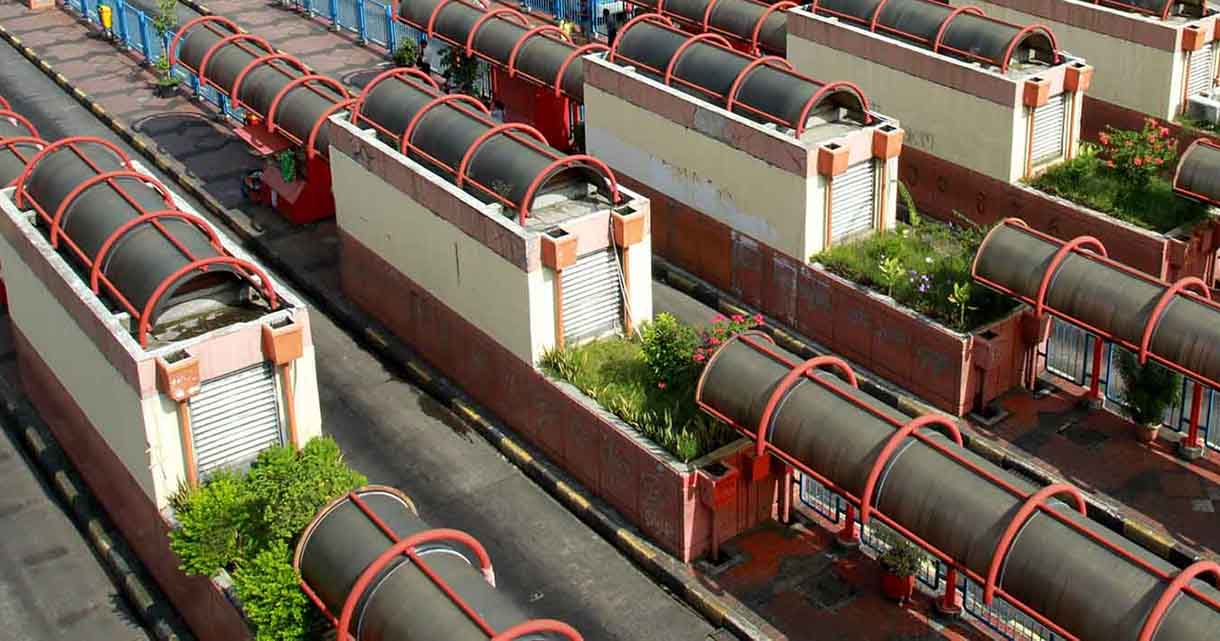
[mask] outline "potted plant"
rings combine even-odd
[[[1167,410],[1180,401],[1182,386],[1182,379],[1180,375],[1150,361],[1140,366],[1136,355],[1126,350],[1122,350],[1119,355],[1119,369],[1125,385],[1124,396],[1129,417],[1136,426],[1136,438],[1143,443],[1153,442],[1157,437],[1160,425]]]
[[[882,591],[886,597],[895,600],[901,605],[905,604],[913,595],[914,587],[914,578],[919,569],[923,555],[919,548],[904,539],[890,537],[890,547],[878,560],[882,569]]]
[[[393,60],[396,66],[401,67],[410,67],[415,65],[420,53],[418,43],[413,39],[409,37],[401,39],[393,53]]]
[[[176,93],[178,85],[181,83],[181,79],[173,73],[167,56],[162,56],[157,61],[154,66],[157,72],[157,76],[155,82],[155,93],[158,98],[170,98]]]

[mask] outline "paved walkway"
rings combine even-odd
[[[1132,515],[1186,544],[1220,559],[1220,459],[1220,453],[1210,450],[1204,459],[1193,462],[1184,461],[1175,454],[1175,444],[1162,439],[1150,445],[1135,441],[1132,424],[1110,412],[1079,407],[1086,391],[1073,385],[1056,381],[1062,388],[1041,399],[1035,399],[1027,390],[1012,391],[1000,401],[1011,416],[990,428],[975,425],[977,431],[994,436],[1039,459],[1064,478],[1090,492],[1108,497],[1138,513]]]
[[[149,637],[126,605],[115,585],[83,536],[43,482],[7,430],[0,428],[0,541],[0,638],[11,641],[150,641]],[[0,370],[11,372],[15,366],[11,344],[2,344]],[[7,343],[5,331],[0,333],[0,343]],[[0,319],[7,326],[7,314]]]

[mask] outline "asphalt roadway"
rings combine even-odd
[[[704,641],[715,629],[658,585],[502,457],[493,447],[423,392],[396,376],[315,308],[311,315],[325,432],[337,439],[349,462],[373,482],[396,486],[412,496],[431,525],[467,530],[487,547],[496,569],[498,586],[536,617],[560,619],[578,628],[588,641],[662,640],[667,641]],[[48,141],[71,135],[93,135],[112,141],[134,158],[141,157],[14,50],[0,45],[0,93],[11,102],[14,110],[30,118]],[[0,556],[0,619],[18,622],[7,611],[29,601],[52,603],[64,596],[64,586],[75,584],[103,599],[109,587],[87,587],[73,565],[45,563],[42,581],[32,582],[8,571],[10,560],[19,565],[24,557]],[[711,318],[711,311],[663,286],[656,305],[693,319]],[[83,547],[83,540],[67,520],[37,528],[41,543],[62,538]],[[61,641],[65,634],[38,624],[16,639],[36,641]],[[0,536],[19,531],[6,512],[0,512]],[[128,637],[100,634],[95,638],[122,641]],[[154,170],[154,174],[173,188],[173,183]],[[0,555],[8,553],[4,543],[0,542]]]

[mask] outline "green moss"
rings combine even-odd
[[[1033,180],[1032,186],[1047,193],[1061,197],[1083,206],[1108,214],[1125,222],[1163,234],[1182,225],[1204,220],[1208,214],[1207,206],[1175,196],[1169,181],[1160,176],[1152,177],[1144,188],[1134,189],[1119,174],[1107,170],[1103,160],[1095,154],[1086,152],[1073,159],[1057,165]]]

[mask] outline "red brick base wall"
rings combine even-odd
[[[24,390],[56,439],[123,536],[200,641],[242,641],[250,638],[249,632],[236,609],[210,580],[204,577],[186,575],[178,569],[179,560],[169,547],[168,533],[170,529],[152,501],[95,429],[72,397],[29,343],[18,327],[12,327],[17,352],[19,369]]]
[[[503,347],[341,229],[341,286],[346,295],[387,327],[470,395],[632,522],[659,545],[687,562],[704,554],[710,545],[711,513],[699,503],[695,475],[664,464],[650,448],[628,436]],[[778,494],[774,478],[756,483],[739,482],[737,507],[717,515],[720,535],[725,539],[771,518]],[[736,454],[726,460],[736,463]]]

